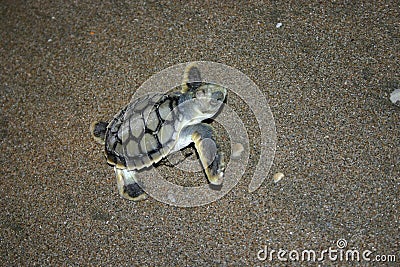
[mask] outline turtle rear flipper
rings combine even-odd
[[[105,142],[105,137],[108,124],[107,122],[102,122],[102,121],[100,122],[93,122],[90,127],[90,130],[91,134],[95,141],[101,144],[104,144]]]
[[[125,169],[119,169],[115,167],[115,171],[117,180],[117,185],[120,196],[121,196],[126,199],[136,201],[142,200],[147,198],[147,194],[145,192],[140,186],[136,180],[135,175],[135,171],[129,171]]]

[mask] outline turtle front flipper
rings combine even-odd
[[[213,136],[213,130],[211,126],[203,123],[191,127],[192,133],[191,138],[194,143],[201,162],[205,172],[209,181],[213,185],[221,185],[223,181],[224,171],[225,166],[222,152],[220,152]]]
[[[117,183],[118,190],[120,195],[126,199],[136,201],[142,200],[148,197],[147,196],[147,195],[137,182],[135,178],[135,171],[129,171],[125,169],[119,169],[115,167],[114,167],[116,175]]]
[[[192,91],[198,88],[202,83],[201,75],[196,63],[194,62],[186,66],[184,73],[182,88],[181,89],[181,93],[187,93],[188,91]]]

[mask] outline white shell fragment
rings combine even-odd
[[[400,106],[400,89],[397,89],[393,91],[390,96],[390,100],[393,101],[391,102],[398,106]]]
[[[275,174],[274,173],[273,179],[275,183],[279,182],[284,176],[284,174],[280,172],[279,172]]]
[[[280,22],[276,24],[276,28],[279,28],[283,26],[284,25]]]
[[[232,159],[238,159],[240,158],[242,153],[244,150],[244,148],[242,144],[240,143],[235,143],[234,145],[233,143],[232,149],[232,153],[231,155]]]

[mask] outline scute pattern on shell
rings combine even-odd
[[[148,95],[140,98],[131,103],[119,113],[114,118],[107,127],[107,131],[105,149],[108,161],[110,164],[125,168],[129,170],[138,170],[149,166],[159,161],[171,151],[178,137],[179,133],[178,125],[177,121],[181,120],[176,108],[178,104],[179,96],[178,92],[165,95],[161,94]]]

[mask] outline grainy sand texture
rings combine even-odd
[[[400,7],[398,1],[184,1],[0,1],[0,101],[1,107],[0,266],[348,266],[398,266],[400,241],[399,201],[400,175],[400,109],[390,101],[390,93],[400,88]],[[175,64],[192,61],[213,61],[236,68],[253,80],[263,95],[253,95],[255,99],[266,98],[275,120],[277,142],[274,161],[260,188],[250,194],[248,188],[263,148],[253,109],[232,94],[227,100],[244,123],[249,135],[249,161],[243,176],[235,187],[219,200],[203,206],[185,208],[168,205],[151,198],[140,202],[126,201],[118,196],[113,169],[106,164],[101,146],[92,141],[89,131],[90,123],[97,120],[108,120],[127,104],[139,86],[154,74]],[[207,183],[203,173],[192,175],[167,166],[160,166],[166,173],[176,173],[172,181],[188,186]],[[228,157],[230,153],[229,139],[220,128],[218,138]],[[317,256],[314,263],[302,258],[303,250],[314,250]],[[345,258],[348,249],[359,251],[360,261]],[[336,250],[330,259],[322,250]],[[280,172],[282,176],[274,182],[273,175]],[[279,256],[271,250],[288,252]]]

